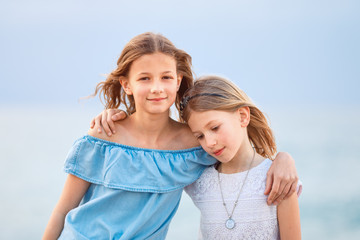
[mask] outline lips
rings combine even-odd
[[[149,98],[151,99],[147,99],[147,100],[155,102],[157,102],[167,99],[165,98]]]
[[[214,155],[217,156],[221,155],[224,150],[224,148],[222,148],[213,152]]]

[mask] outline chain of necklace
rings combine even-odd
[[[234,204],[233,208],[230,215],[229,212],[226,206],[224,199],[222,188],[221,186],[220,175],[219,170],[218,173],[218,178],[220,189],[223,205],[227,213],[228,217],[228,218],[225,223],[225,227],[229,229],[233,229],[235,226],[235,222],[232,218],[234,211],[238,203],[239,197],[242,191],[244,185],[246,181],[250,170],[255,157],[255,150],[253,147],[254,153],[253,151],[253,156],[246,174],[245,178],[237,196],[237,198]]]

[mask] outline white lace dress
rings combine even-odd
[[[218,178],[218,173],[214,166],[207,168],[198,180],[184,189],[192,199],[201,212],[201,217],[199,239],[211,240],[216,239],[226,240],[239,239],[279,239],[279,231],[277,217],[277,210],[276,206],[268,206],[266,203],[267,196],[263,194],[265,190],[266,180],[266,174],[272,163],[268,158],[257,166],[251,169],[241,192],[237,206],[235,209],[232,217],[235,222],[235,227],[230,230],[225,227],[225,223],[228,218],[228,216],[222,202]],[[229,213],[231,213],[238,194],[246,175],[246,171],[233,174],[224,174],[220,173],[220,179],[224,197]]]

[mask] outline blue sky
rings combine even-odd
[[[343,105],[360,106],[360,97],[358,93],[360,86],[360,1],[242,1],[194,1],[137,0],[131,1],[76,1],[72,0],[54,1],[15,1],[0,2],[0,76],[1,84],[0,105],[76,105],[79,98],[91,94],[98,82],[104,79],[103,74],[109,73],[115,66],[117,58],[126,42],[136,35],[148,31],[163,33],[178,47],[183,49],[192,55],[195,74],[218,74],[227,77],[239,85],[251,97],[264,105]]]

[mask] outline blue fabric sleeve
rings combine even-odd
[[[182,150],[158,150],[138,148],[119,144],[100,139],[87,135],[75,141],[66,159],[64,168],[65,172],[72,174],[89,182],[96,184],[101,184],[106,187],[138,192],[149,192],[160,193],[172,191],[185,187],[198,179],[206,167],[215,163],[215,159],[209,155],[200,147]]]

